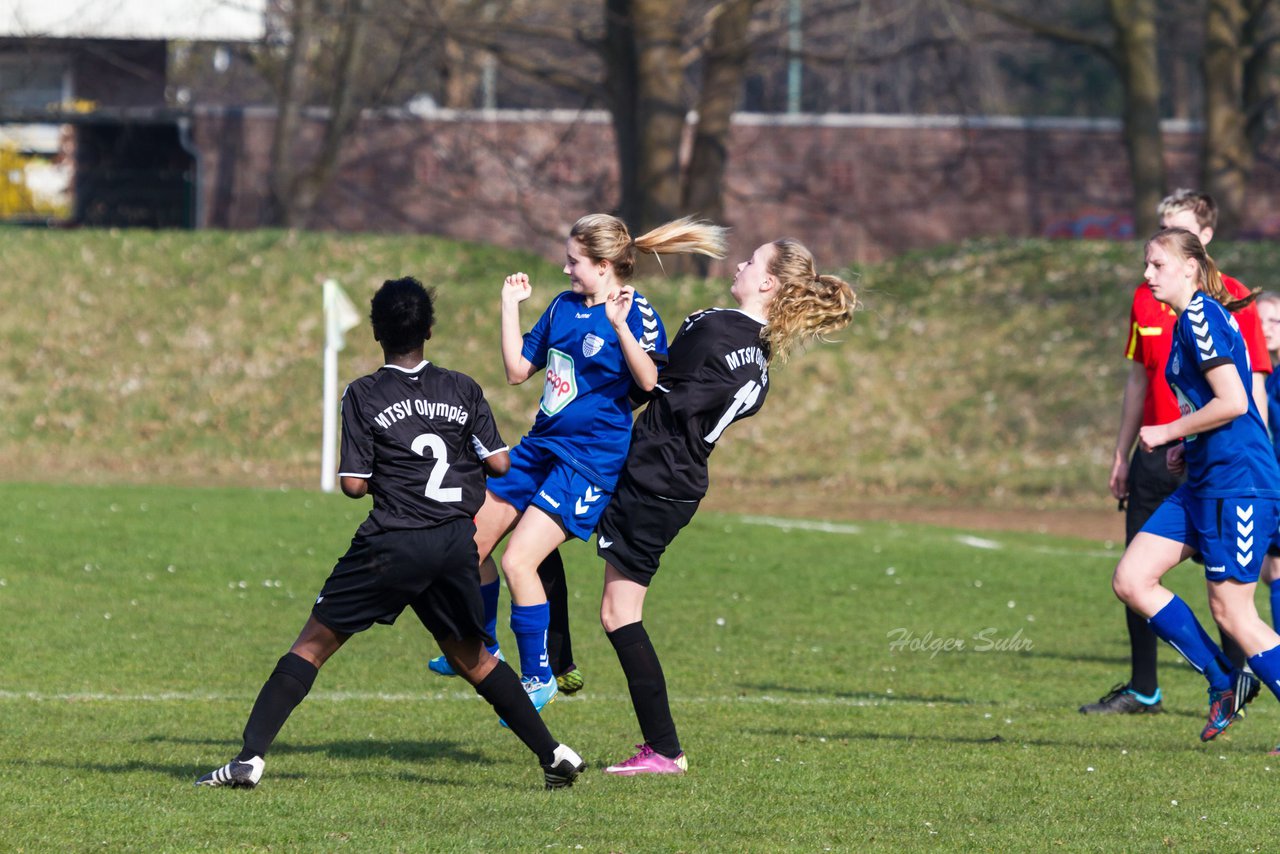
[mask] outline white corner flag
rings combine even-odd
[[[331,278],[323,283],[323,291],[326,337],[326,348],[341,351],[345,346],[345,333],[359,324],[361,320],[359,312],[338,283]]]
[[[354,305],[336,281],[329,279],[323,282],[323,304],[325,327],[323,413],[321,480],[321,489],[328,494],[336,490],[336,455],[338,400],[337,353],[345,348],[345,333],[360,324],[361,317]]]

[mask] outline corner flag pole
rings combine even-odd
[[[322,492],[333,493],[336,487],[336,460],[338,397],[338,354],[345,346],[345,332],[359,324],[360,316],[355,307],[337,282],[331,278],[323,282],[323,301],[325,328],[323,400],[323,424],[321,474],[320,480]]]

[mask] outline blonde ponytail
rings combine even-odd
[[[719,259],[727,254],[727,229],[689,216],[659,226],[633,240],[622,220],[611,215],[598,213],[584,216],[575,223],[570,232],[570,237],[577,240],[588,257],[594,261],[606,260],[610,262],[619,281],[626,282],[634,275],[636,250],[654,255],[671,254],[699,254]]]

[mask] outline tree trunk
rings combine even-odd
[[[1276,4],[1273,0],[1244,0],[1248,15],[1244,25],[1243,40],[1247,53],[1243,66],[1243,91],[1246,120],[1246,133],[1253,151],[1258,152],[1274,123],[1276,106],[1280,98],[1280,80],[1272,70],[1277,47],[1275,16]]]
[[[1202,63],[1205,90],[1203,154],[1202,161],[1202,188],[1213,196],[1218,203],[1219,215],[1217,230],[1219,235],[1230,238],[1238,229],[1247,189],[1247,182],[1253,166],[1253,152],[1247,134],[1244,93],[1244,60],[1243,31],[1247,15],[1243,0],[1209,0],[1206,15],[1205,46]]]
[[[295,224],[293,204],[295,174],[293,144],[296,139],[308,93],[310,73],[310,55],[316,11],[315,0],[293,0],[289,24],[291,39],[287,49],[278,98],[277,119],[273,132],[270,155],[271,169],[269,179],[269,208],[266,214],[267,224],[289,227]]]
[[[639,146],[637,153],[636,181],[640,191],[638,220],[631,225],[638,234],[680,215],[681,181],[679,154],[686,121],[686,109],[681,99],[682,69],[679,3],[672,0],[632,0],[638,78],[637,93],[637,117]]]
[[[359,73],[363,63],[368,23],[367,0],[348,0],[341,25],[335,83],[329,102],[329,115],[318,154],[302,173],[296,184],[293,205],[296,219],[301,220],[311,213],[319,196],[332,179],[343,148],[350,139],[359,122],[363,102],[358,96],[360,89]]]
[[[606,86],[614,131],[618,162],[620,195],[617,215],[633,227],[640,220],[641,194],[637,178],[639,138],[638,95],[638,71],[632,5],[632,0],[605,0],[606,29],[604,55],[606,66]]]
[[[714,22],[704,62],[703,77],[697,109],[698,119],[683,195],[683,210],[720,223],[724,213],[723,182],[728,160],[727,147],[732,115],[739,103],[745,66],[748,54],[747,34],[756,0],[725,0]]]
[[[1124,94],[1123,134],[1129,161],[1133,187],[1133,212],[1136,235],[1143,239],[1158,229],[1156,209],[1165,193],[1166,175],[1160,120],[1160,88],[1157,49],[1154,0],[1110,0],[1110,14],[1116,35],[1116,61],[1122,77]]]

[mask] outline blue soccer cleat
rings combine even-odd
[[[449,677],[458,676],[447,659],[443,654],[432,659],[428,663],[428,667],[430,671],[442,676]],[[502,661],[506,660],[500,649],[495,654],[498,659]]]
[[[543,682],[534,677],[522,677],[521,683],[536,711],[540,714],[544,707],[553,701],[559,692],[555,679],[548,682]],[[500,724],[504,727],[508,727],[507,721],[500,719]]]

